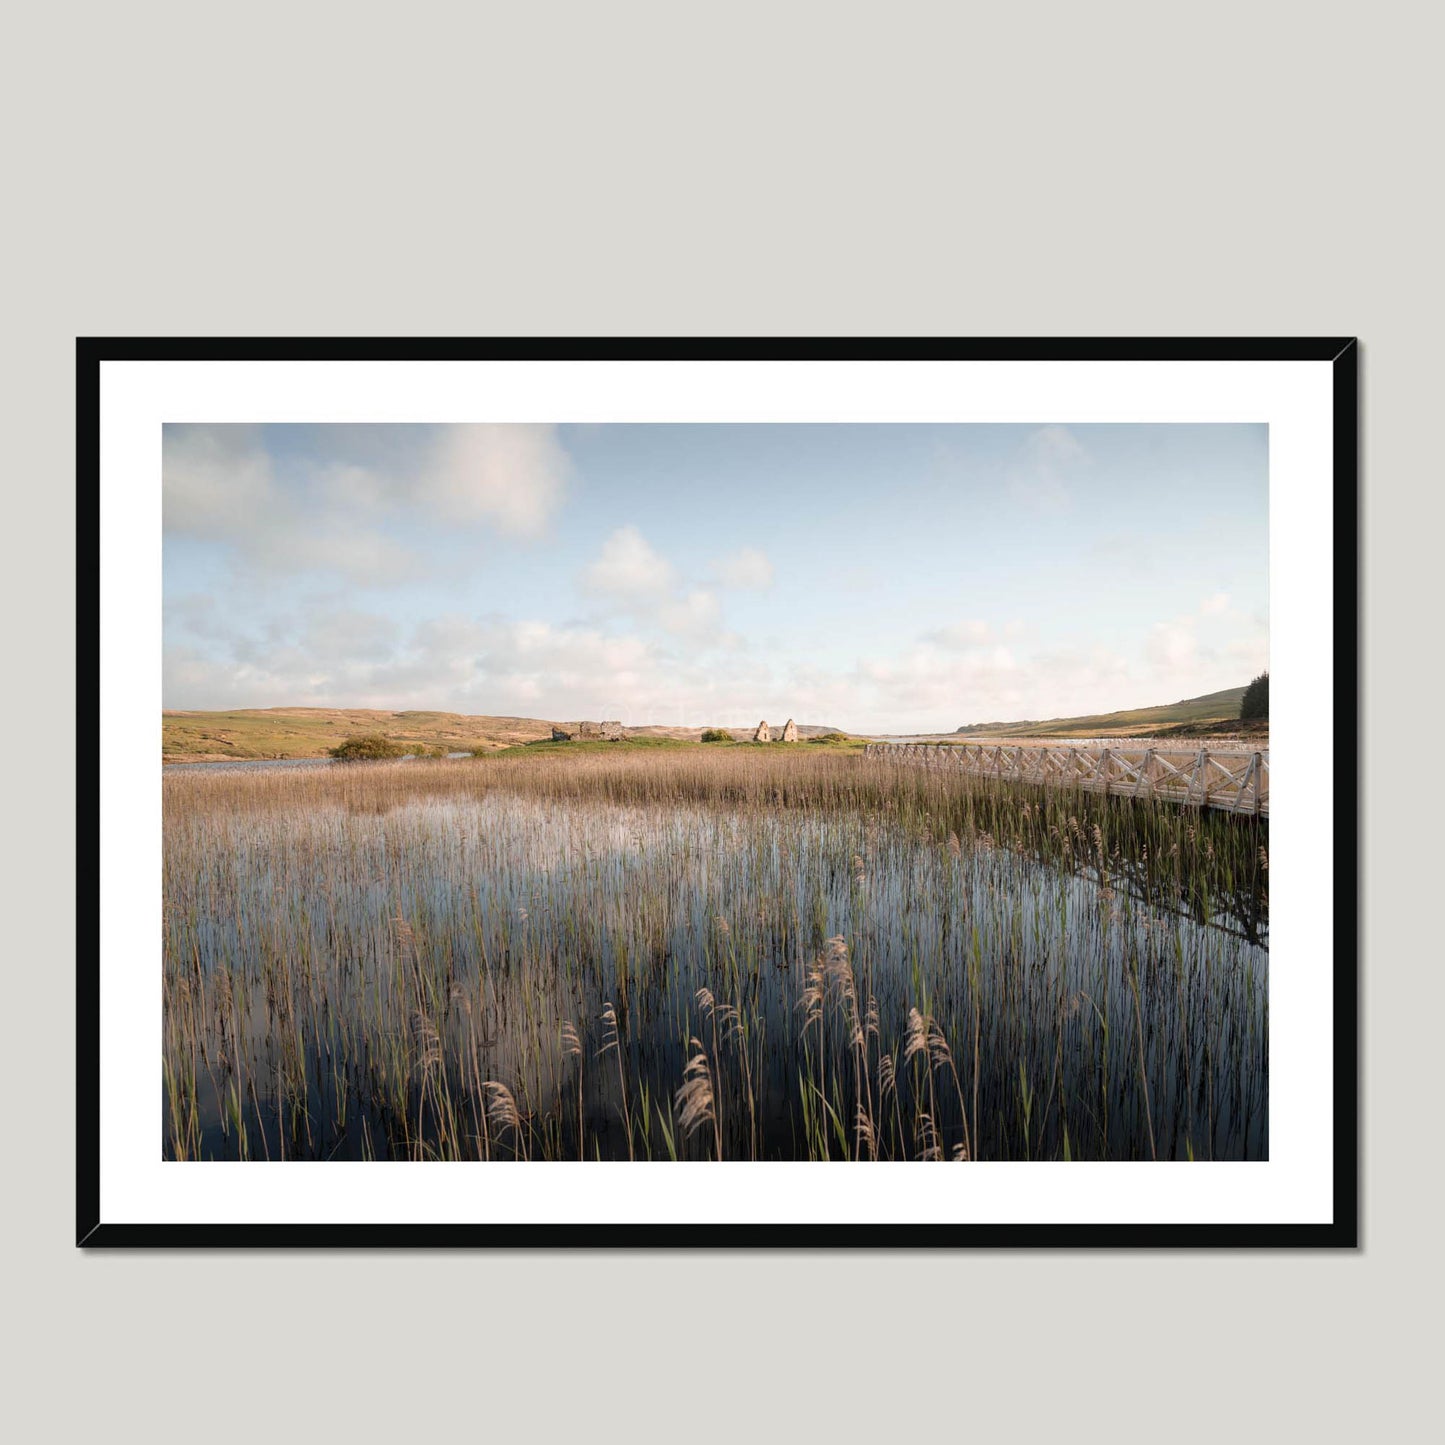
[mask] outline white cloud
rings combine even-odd
[[[664,596],[677,586],[676,573],[672,566],[654,550],[635,526],[628,525],[616,529],[604,542],[600,556],[583,573],[583,587],[596,594],[623,602],[649,601]]]
[[[163,525],[168,534],[229,543],[243,562],[270,573],[331,572],[358,583],[398,580],[415,570],[416,562],[406,549],[374,524],[380,504],[374,478],[362,468],[329,466],[318,470],[310,496],[282,485],[258,429],[244,426],[167,428],[163,448]]]
[[[987,622],[975,619],[961,621],[936,630],[926,635],[927,640],[941,647],[953,650],[961,650],[974,647],[990,638],[993,633]]]
[[[401,636],[401,628],[390,618],[352,609],[318,610],[305,613],[304,637],[307,650],[322,658],[343,658],[369,664],[384,660],[392,654]]]
[[[200,609],[207,636],[204,650],[171,632],[165,654],[165,706],[200,709],[281,705],[341,705],[401,710],[409,708],[550,718],[619,717],[631,722],[676,721],[680,705],[688,718],[718,710],[717,680],[692,651],[595,626],[561,627],[541,620],[453,615],[432,618],[403,632],[384,617],[345,610],[315,612],[257,635],[238,622],[219,621]],[[750,664],[744,659],[732,678],[748,677]],[[177,630],[187,608],[175,616]]]
[[[313,481],[313,495],[322,511],[371,520],[386,512],[392,504],[386,476],[372,469],[351,463],[334,463],[316,469]]]
[[[628,615],[638,622],[696,642],[721,643],[722,607],[716,592],[707,588],[684,588],[676,568],[658,553],[634,525],[617,528],[606,538],[599,556],[581,574],[581,589],[603,602],[611,612]]]
[[[1190,667],[1194,664],[1198,650],[1198,640],[1192,618],[1177,621],[1155,623],[1151,629],[1145,644],[1146,657],[1162,669],[1174,671]]]
[[[276,489],[272,464],[255,427],[235,427],[167,429],[163,447],[163,518],[166,529],[209,539],[255,537],[256,529],[282,505]]]
[[[450,615],[403,627],[382,615],[350,607],[313,606],[263,622],[195,598],[167,602],[166,706],[200,708],[311,704],[430,709],[550,718],[618,717],[630,723],[754,726],[760,717],[889,732],[947,731],[969,723],[1076,715],[1170,702],[1244,682],[1268,662],[1264,632],[1226,633],[1217,646],[1205,646],[1193,618],[1149,628],[1137,652],[1087,646],[1025,653],[990,638],[960,649],[925,638],[898,651],[830,661],[771,661],[736,638],[723,666],[698,641],[713,642],[717,599],[703,588],[662,598],[657,630],[651,635],[608,623],[561,625],[533,618]]]
[[[1268,629],[1262,617],[1246,617],[1235,609],[1228,594],[1218,593],[1205,600],[1195,612],[1152,624],[1144,640],[1141,681],[1153,703],[1167,703],[1240,685],[1267,663]]]
[[[289,573],[332,572],[357,585],[386,584],[420,575],[424,568],[422,560],[403,544],[381,530],[371,529],[349,519],[338,519],[325,528],[314,528],[302,522],[287,530],[273,529],[257,540],[249,552],[249,559],[273,571]]]
[[[431,509],[440,520],[463,524],[490,523],[504,533],[529,537],[543,534],[563,500],[568,468],[567,457],[550,426],[463,424],[444,429],[433,468],[422,474],[412,500]]]
[[[401,443],[387,428],[329,427],[331,454],[321,461],[302,445],[289,446],[278,463],[259,427],[229,426],[167,426],[163,446],[163,522],[167,534],[227,543],[238,562],[272,575],[333,574],[362,585],[391,582],[426,570],[421,555],[403,538],[421,529],[484,528],[510,536],[535,537],[543,534],[562,502],[570,464],[551,427],[523,425],[457,425]]]
[[[711,571],[713,576],[725,586],[740,590],[765,591],[773,585],[775,573],[772,562],[764,552],[757,548],[745,547],[713,561]]]
[[[659,621],[668,632],[691,637],[708,636],[715,632],[721,620],[721,608],[715,593],[702,589],[694,589],[680,599],[667,602],[659,610]]]
[[[1006,484],[1009,494],[1018,502],[1033,511],[1045,513],[1068,509],[1072,502],[1071,482],[1086,470],[1089,460],[1089,451],[1066,426],[1046,425],[1033,430],[1021,446],[1007,469]]]
[[[962,654],[926,641],[896,656],[860,660],[855,675],[864,692],[855,702],[864,702],[868,713],[877,717],[908,717],[916,720],[957,718],[950,726],[983,719],[974,715],[981,709],[989,720],[999,720],[1000,712],[1022,706],[1029,680],[1011,650],[1003,646],[981,647]],[[920,726],[941,727],[942,722],[919,722]]]

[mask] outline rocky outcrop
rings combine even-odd
[[[793,743],[798,741],[798,731],[794,720],[790,718],[786,723],[783,729],[781,741],[785,743]]]
[[[753,736],[753,741],[760,743],[768,743],[772,741],[771,732],[767,723],[764,719],[759,725]]]

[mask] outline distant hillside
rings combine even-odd
[[[364,709],[280,708],[215,712],[195,711],[167,711],[162,714],[162,757],[170,761],[318,757],[350,735],[380,733],[403,745],[445,746],[457,751],[479,747],[504,747],[550,735],[550,721],[509,717],[473,717],[450,713],[415,711],[398,712]]]
[[[957,735],[999,737],[1075,737],[1142,735],[1197,735],[1219,730],[1219,724],[1233,724],[1229,731],[1256,731],[1238,724],[1239,708],[1245,689],[1241,686],[1171,704],[1103,714],[1067,718],[974,724],[957,729]]]
[[[175,762],[320,757],[351,734],[379,733],[403,745],[444,746],[450,750],[499,749],[550,737],[554,720],[500,716],[476,716],[442,712],[280,707],[216,712],[165,710],[162,715],[162,760]],[[647,726],[627,730],[640,735],[698,741],[703,728]],[[802,737],[820,735],[836,729],[814,725],[798,725]],[[750,738],[756,725],[730,729],[739,740]],[[574,726],[578,719],[558,720],[558,725]]]

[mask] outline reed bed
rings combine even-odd
[[[168,1158],[1015,1160],[1265,1158],[1268,1152],[1267,823],[1152,804],[933,773],[849,754],[776,747],[501,755],[486,759],[202,773],[178,770],[165,776],[164,1149]]]

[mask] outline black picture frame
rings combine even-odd
[[[77,719],[83,731],[92,726],[100,704],[100,607],[101,367],[112,361],[510,361],[552,360],[723,361],[1306,361],[1331,365],[1333,398],[1334,698],[1333,1059],[1333,1217],[1328,1223],[1202,1224],[718,1225],[702,1236],[694,1225],[152,1224],[106,1222],[101,1209],[100,956],[100,757],[94,750],[80,758],[77,781],[76,1243],[86,1249],[179,1247],[350,1248],[1083,1248],[1355,1248],[1359,1242],[1359,716],[1359,344],[1354,338],[686,338],[130,338],[82,337],[76,343]]]

